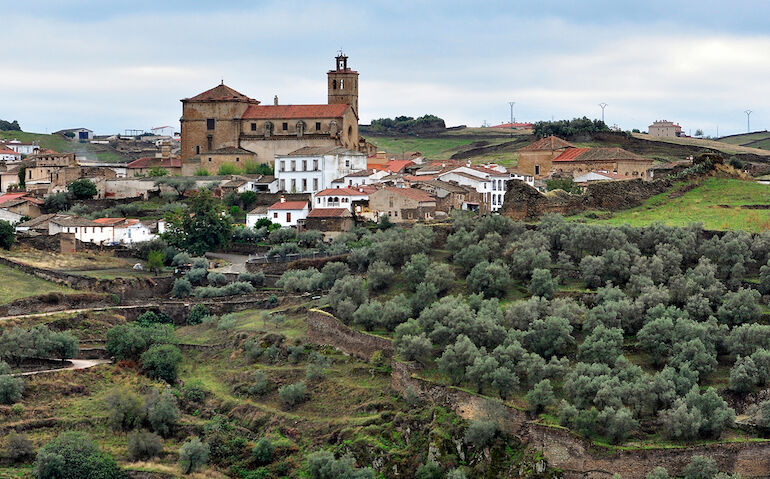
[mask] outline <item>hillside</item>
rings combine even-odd
[[[743,145],[739,143],[726,142],[721,139],[718,141],[698,138],[676,137],[672,138],[656,137],[649,137],[649,135],[638,133],[631,134],[636,138],[658,142],[670,143],[680,145],[692,146],[707,149],[713,149],[724,153],[733,155],[738,154],[747,154],[763,156],[770,156],[770,152],[753,145]]]
[[[762,131],[760,132],[756,132],[745,134],[733,135],[719,138],[717,141],[730,144],[766,150],[770,150],[770,132],[766,131]]]
[[[95,160],[107,162],[122,162],[131,161],[131,158],[123,155],[107,145],[98,145],[71,140],[59,135],[12,131],[0,131],[0,139],[4,139],[8,140],[15,139],[24,142],[39,144],[42,148],[49,149],[59,152],[66,153],[75,153],[79,156],[84,156],[91,160]]]

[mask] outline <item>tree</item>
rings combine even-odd
[[[131,459],[135,461],[145,460],[149,460],[159,455],[162,451],[162,444],[160,436],[151,432],[143,431],[135,431],[128,435],[127,447],[128,453]]]
[[[745,393],[754,389],[759,381],[759,372],[754,362],[751,357],[741,357],[739,356],[730,371],[729,380],[729,388],[734,391],[741,393]]]
[[[147,268],[151,271],[156,274],[162,270],[164,264],[165,256],[165,252],[158,250],[150,250],[148,254],[147,264]]]
[[[394,272],[392,267],[383,261],[377,260],[370,265],[367,272],[367,281],[369,288],[376,291],[384,289],[392,282]]]
[[[477,356],[472,363],[466,369],[465,375],[466,379],[474,384],[479,393],[482,389],[484,384],[491,383],[494,372],[498,369],[499,365],[498,361],[493,356]]]
[[[161,395],[155,389],[148,394],[145,406],[147,422],[149,423],[153,431],[163,436],[168,436],[177,424],[180,414],[176,398],[170,390],[166,388]]]
[[[355,462],[352,456],[344,456],[337,460],[331,452],[321,451],[308,455],[307,460],[307,471],[310,479],[374,479],[374,472],[371,468],[357,469],[354,466]]]
[[[478,449],[484,448],[492,440],[498,429],[497,423],[491,420],[477,420],[470,423],[464,435],[464,442]]]
[[[436,462],[430,461],[418,467],[415,477],[417,479],[444,479],[444,473],[440,466]]]
[[[406,360],[411,361],[417,361],[423,364],[427,362],[430,357],[432,350],[432,343],[423,333],[415,336],[407,335],[402,337],[394,343],[395,348],[398,354]]]
[[[725,293],[722,304],[718,309],[717,314],[720,321],[731,326],[739,325],[758,321],[762,314],[759,304],[760,294],[756,290],[740,288],[738,291]]]
[[[35,475],[37,479],[81,479],[85,478],[118,479],[124,477],[115,461],[101,452],[93,441],[82,433],[72,431],[61,433],[58,437],[41,448],[37,455],[35,466]]]
[[[540,296],[548,299],[552,299],[558,283],[552,278],[550,270],[538,268],[533,270],[529,286],[529,292],[534,296]]]
[[[52,332],[47,339],[49,352],[53,356],[63,361],[77,356],[79,349],[79,344],[77,339],[70,332]]]
[[[578,348],[578,356],[581,361],[592,362],[599,362],[612,365],[615,361],[622,353],[623,334],[621,329],[617,328],[607,328],[600,323],[591,333]]]
[[[474,266],[466,279],[470,288],[474,291],[483,293],[485,297],[501,297],[505,295],[506,291],[510,284],[510,276],[506,267],[500,262],[490,263],[486,261],[482,261]]]
[[[425,253],[419,253],[412,256],[409,261],[406,262],[401,271],[405,284],[409,289],[414,290],[418,284],[422,282],[431,264],[430,258]]]
[[[46,212],[51,213],[55,213],[61,211],[68,210],[71,205],[71,198],[70,193],[66,192],[57,192],[59,193],[48,194],[44,199],[43,205]]]
[[[81,178],[70,183],[67,188],[74,198],[79,200],[86,199],[90,199],[96,196],[98,193],[96,186],[90,179],[85,178]]]
[[[19,182],[18,184],[20,188],[25,188],[26,184],[25,182],[26,178],[26,168],[28,168],[24,165],[21,165],[18,170],[17,175]]]
[[[164,177],[169,175],[169,171],[166,169],[158,165],[151,167],[149,171],[147,176],[150,177]]]
[[[712,479],[720,472],[717,468],[715,459],[711,457],[707,457],[696,455],[694,455],[684,469],[683,473],[684,479]]]
[[[447,347],[442,355],[437,362],[440,371],[448,376],[451,382],[456,385],[462,381],[465,376],[466,368],[473,363],[479,354],[479,350],[468,337],[464,335],[460,335],[454,344]]]
[[[154,185],[159,187],[163,186],[167,186],[171,188],[176,192],[178,197],[182,197],[187,191],[195,187],[195,180],[191,178],[175,177],[162,177],[154,182]]]
[[[192,196],[190,211],[176,211],[168,214],[166,218],[167,227],[166,232],[161,236],[171,245],[197,255],[202,255],[209,251],[213,251],[228,244],[232,236],[232,225],[230,219],[223,212],[221,205],[216,202],[209,191],[202,191]]]
[[[272,462],[275,451],[275,447],[268,437],[263,437],[257,442],[252,450],[252,456],[258,465],[265,465]]]
[[[353,316],[354,323],[363,327],[366,331],[371,331],[381,324],[383,307],[381,303],[374,300],[372,300],[359,306]]]
[[[187,278],[177,278],[174,282],[172,289],[172,296],[179,298],[187,297],[192,294],[192,285]]]
[[[282,402],[285,406],[290,408],[305,401],[307,398],[307,389],[305,383],[300,381],[300,382],[293,384],[288,384],[283,386],[278,389],[279,396]]]
[[[528,350],[535,352],[545,358],[549,358],[556,354],[562,354],[575,342],[571,335],[573,329],[568,319],[549,316],[543,320],[537,319],[531,323],[529,328],[524,337],[524,343]]]
[[[192,325],[200,324],[203,318],[210,315],[209,310],[202,304],[198,303],[193,306],[188,314],[187,319],[187,324]]]
[[[189,474],[199,469],[208,462],[210,454],[210,448],[208,444],[202,442],[197,436],[185,442],[180,448],[179,453],[179,463],[183,474]]]
[[[21,399],[24,389],[24,383],[23,379],[19,377],[14,377],[7,374],[3,375],[0,375],[0,404],[13,404]]]
[[[137,394],[128,389],[115,388],[107,396],[105,400],[108,407],[108,423],[114,430],[123,430],[127,431],[139,427],[145,419],[144,402]]]
[[[4,220],[0,220],[0,247],[7,250],[11,248],[15,240],[15,229],[9,222]]]
[[[172,384],[176,381],[178,364],[182,361],[182,355],[180,351],[176,346],[169,344],[155,345],[151,347],[141,355],[142,370],[151,378],[160,379]]]
[[[555,398],[552,386],[550,380],[544,379],[537,383],[531,391],[527,393],[526,398],[531,412],[536,414],[555,403]]]
[[[26,434],[18,434],[15,432],[11,432],[7,437],[5,444],[5,456],[9,459],[14,462],[26,461],[34,456],[34,448],[32,443]]]
[[[356,309],[368,299],[368,293],[365,285],[361,280],[353,276],[347,276],[337,280],[331,289],[328,296],[329,303],[335,311],[336,315],[344,322],[350,322]]]
[[[698,137],[702,137],[704,134],[702,129],[698,128],[697,130],[696,128],[695,134],[694,136]]]

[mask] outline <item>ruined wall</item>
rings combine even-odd
[[[381,351],[387,357],[393,357],[393,347],[390,340],[352,330],[343,324],[332,315],[319,310],[312,309],[308,313],[307,318],[308,338],[310,342],[321,345],[330,345],[348,354],[367,360],[377,351]]]
[[[646,199],[666,191],[672,187],[671,181],[664,179],[652,181],[644,181],[639,179],[624,181],[601,182],[588,185],[585,194],[577,195],[560,192],[545,195],[523,182],[517,181],[509,182],[508,188],[500,214],[519,220],[533,219],[548,213],[557,213],[567,215],[594,209],[613,210],[611,211],[626,209],[639,205]]]

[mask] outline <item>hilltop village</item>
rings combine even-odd
[[[656,119],[645,132],[623,131],[589,118],[477,127],[449,127],[437,116],[383,118],[361,125],[358,94],[367,90],[348,57],[340,52],[326,75],[327,102],[305,105],[254,99],[223,83],[181,100],[180,124],[103,136],[81,126],[44,135],[25,132],[17,122],[0,121],[0,272],[7,280],[0,289],[0,477],[45,479],[298,478],[406,479],[529,478],[719,479],[770,477],[770,155],[767,131],[713,139],[690,137],[677,123]]]

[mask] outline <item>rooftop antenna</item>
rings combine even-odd
[[[220,85],[223,85],[223,77],[221,77],[221,81]]]
[[[752,110],[747,110],[743,112],[747,115],[747,133],[749,133],[751,132],[750,125],[750,116],[752,112]]]
[[[514,106],[516,102],[514,101],[509,101],[510,109],[510,117],[511,129],[515,128],[514,127],[515,120],[513,114],[514,116]]]
[[[605,120],[605,110],[606,106],[609,106],[605,103],[603,102],[599,104],[602,110],[602,121],[604,124]]]

